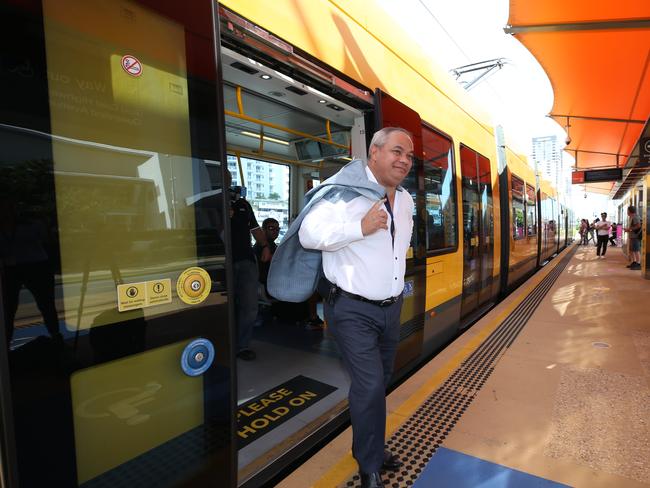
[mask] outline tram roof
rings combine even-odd
[[[640,136],[650,136],[650,50],[650,3],[646,0],[591,1],[581,0],[569,2],[565,0],[511,0],[507,32],[513,34],[538,60],[548,75],[554,90],[554,103],[550,116],[565,128],[568,124],[571,144],[565,149],[576,157],[576,166],[580,169],[618,166],[624,168],[624,182],[589,184],[587,190],[607,194],[614,198],[621,198],[627,190],[647,169],[638,168],[638,145]]]

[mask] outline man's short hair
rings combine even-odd
[[[601,215],[602,217],[603,215],[606,219],[607,216],[607,213],[606,212],[602,212]]]
[[[267,218],[263,221],[262,226],[264,228],[266,228],[269,224],[274,223],[278,224],[279,227],[279,223],[276,219],[272,218]]]
[[[394,132],[401,132],[407,135],[413,145],[413,138],[411,133],[405,129],[398,127],[386,127],[374,133],[369,147],[375,146],[380,148],[384,146],[387,141],[389,135]]]
[[[629,213],[636,213],[636,207],[631,205],[632,206],[629,206],[627,210],[628,210]]]

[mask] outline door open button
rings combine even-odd
[[[185,374],[189,376],[198,376],[204,373],[211,365],[214,359],[215,353],[213,344],[207,339],[200,338],[189,343],[184,349],[181,360],[181,366]]]

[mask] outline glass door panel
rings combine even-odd
[[[11,61],[0,68],[4,89],[0,108],[0,187],[2,220],[0,277],[5,333],[3,360],[11,384],[2,391],[14,414],[4,413],[5,431],[14,430],[9,447],[9,486],[174,486],[202,482],[209,486],[233,486],[231,347],[226,280],[224,205],[221,180],[223,154],[213,18],[214,5],[210,1],[195,2],[191,17],[177,2],[73,0],[21,1],[0,7],[2,31],[12,39],[1,46],[2,58]]]
[[[422,145],[422,123],[418,113],[381,90],[376,90],[376,125],[375,130],[387,127],[402,127],[411,133],[414,146],[414,159],[411,171],[402,184],[403,188],[411,194],[415,204],[413,211],[414,225],[410,248],[407,255],[407,264],[405,278],[404,300],[401,317],[401,336],[396,356],[394,370],[397,372],[421,355],[424,321],[423,313],[426,294],[426,252],[425,221],[415,209],[424,207]]]
[[[461,172],[463,219],[463,289],[461,307],[461,316],[465,317],[478,307],[479,294],[481,278],[481,241],[480,236],[481,216],[477,160],[476,153],[467,147],[461,146]]]
[[[492,277],[494,241],[494,218],[491,175],[490,160],[478,154],[478,166],[481,216],[480,220],[481,224],[480,234],[481,268],[481,280],[479,296],[479,305],[489,301],[492,295],[493,275]]]

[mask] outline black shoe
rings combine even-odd
[[[395,455],[386,449],[384,452],[384,456],[383,460],[382,469],[386,470],[395,471],[399,470],[403,466],[403,462]]]
[[[249,349],[243,349],[237,353],[237,357],[241,359],[246,361],[250,361],[256,359],[256,355],[255,352]]]
[[[367,474],[360,472],[361,483],[360,488],[383,488],[384,486],[383,480],[381,476],[380,472],[376,472]]]
[[[631,270],[640,270],[641,268],[641,267],[640,263],[633,263],[630,267]]]

